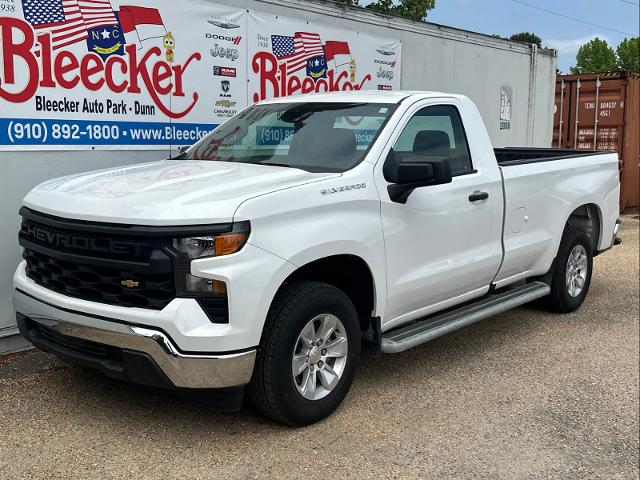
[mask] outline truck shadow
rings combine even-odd
[[[527,307],[497,316],[448,335],[403,353],[376,357],[366,356],[362,358],[360,371],[342,408],[324,422],[341,422],[348,417],[348,409],[357,405],[370,404],[374,398],[409,389],[421,389],[426,395],[431,388],[437,397],[437,386],[445,382],[450,374],[473,376],[504,355],[505,348],[527,343],[527,336],[534,335],[543,322],[555,322],[560,317]],[[86,422],[94,423],[97,416],[101,422],[119,423],[131,415],[132,422],[126,427],[130,432],[137,427],[142,431],[180,427],[179,431],[189,435],[221,433],[232,435],[250,431],[279,431],[288,429],[262,417],[246,399],[241,412],[222,412],[209,402],[205,393],[185,399],[175,394],[116,381],[76,367],[66,366],[74,385],[68,387],[67,394],[74,388],[80,388],[78,395],[86,405],[85,409],[78,407],[74,411],[81,416],[87,415]],[[384,411],[371,413],[384,415]]]
[[[399,354],[363,357],[351,391],[340,409],[324,421],[304,429],[312,432],[326,424],[336,427],[350,421],[351,415],[365,412],[372,418],[390,416],[389,403],[401,401],[405,410],[424,408],[424,403],[437,403],[452,381],[468,385],[468,389],[479,388],[497,371],[507,383],[530,363],[534,369],[540,368],[538,354],[550,350],[549,333],[570,325],[579,331],[594,324],[594,315],[606,297],[610,299],[608,282],[594,275],[589,297],[581,309],[569,315],[552,314],[534,305],[522,307],[493,317]],[[117,381],[69,365],[46,374],[50,390],[49,404],[59,402],[72,408],[79,424],[99,426],[104,423],[113,424],[123,428],[133,437],[171,430],[186,440],[199,436],[248,434],[267,439],[269,435],[295,431],[264,418],[246,400],[241,412],[225,413],[210,405],[206,396],[186,400],[167,393]],[[608,321],[617,321],[615,316],[597,319],[598,324]]]

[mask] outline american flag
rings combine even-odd
[[[314,57],[324,55],[320,35],[316,33],[300,32],[295,32],[293,37],[276,35],[271,35],[272,47],[272,51],[277,58],[285,61],[287,68],[287,73],[290,74],[306,67],[307,60]]]
[[[88,29],[103,26],[110,26],[117,25],[117,21],[112,7],[109,0],[78,0],[79,7],[86,27]]]
[[[38,0],[23,0],[23,10],[25,20],[32,24],[37,33],[47,32],[51,33],[52,48],[56,49],[85,40],[88,36],[87,31],[80,8],[78,4],[78,0],[50,0],[46,1]]]

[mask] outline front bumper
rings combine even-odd
[[[255,349],[235,353],[215,354],[181,352],[173,340],[162,330],[128,323],[120,320],[99,317],[59,307],[42,301],[16,288],[14,295],[14,303],[21,333],[37,347],[55,354],[68,361],[99,370],[112,377],[153,386],[200,389],[215,389],[237,387],[247,384],[251,379],[256,353]]]

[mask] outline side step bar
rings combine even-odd
[[[399,353],[436,338],[489,317],[522,305],[550,294],[550,288],[547,284],[540,282],[533,282],[524,286],[515,288],[499,294],[490,295],[458,309],[419,321],[410,325],[386,332],[382,335],[382,353]]]

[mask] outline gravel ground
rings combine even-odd
[[[304,429],[285,428],[267,421],[248,408],[237,414],[221,414],[199,403],[176,400],[67,366],[44,353],[31,353],[0,359],[0,479],[175,478],[360,478],[597,479],[638,479],[639,454],[639,270],[638,216],[626,216],[621,232],[624,244],[595,260],[595,273],[587,301],[579,311],[569,315],[553,315],[528,306],[503,314],[402,354],[365,358],[352,390],[341,408],[329,419]]]

